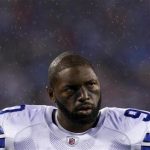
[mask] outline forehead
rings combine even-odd
[[[57,80],[58,84],[64,83],[62,84],[81,84],[79,83],[85,82],[91,80],[98,80],[98,79],[93,69],[89,66],[78,66],[74,67],[70,67],[63,70],[59,72],[57,76]]]

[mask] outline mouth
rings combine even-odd
[[[77,109],[78,113],[85,115],[87,115],[91,113],[93,109],[93,105],[89,104],[82,104],[84,105],[80,105]]]

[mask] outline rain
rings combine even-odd
[[[130,107],[142,109],[150,111],[150,33],[149,29],[150,25],[150,0],[85,0],[87,1],[78,0],[72,1],[66,0],[0,0],[0,108],[16,105],[24,104],[47,105],[52,105],[46,90],[47,80],[47,72],[50,62],[60,53],[67,50],[76,51],[89,59],[95,65],[101,83],[102,97],[102,107]]]

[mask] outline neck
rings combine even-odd
[[[64,116],[62,112],[59,112],[59,109],[58,112],[56,114],[56,119],[57,119],[59,124],[65,129],[72,132],[79,133],[84,132],[91,128],[95,122],[96,120],[92,121],[94,122],[86,123],[83,124],[83,123],[74,122],[69,119],[65,116]]]

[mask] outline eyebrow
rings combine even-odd
[[[85,82],[97,82],[97,79],[92,79],[87,81]]]
[[[80,85],[76,84],[68,84],[63,86],[64,90],[66,88],[74,88]]]
[[[63,88],[70,87],[79,86],[79,84],[67,83],[69,84],[64,85]],[[91,80],[84,81],[84,83],[95,82],[97,83],[98,82],[97,79],[89,79]]]

